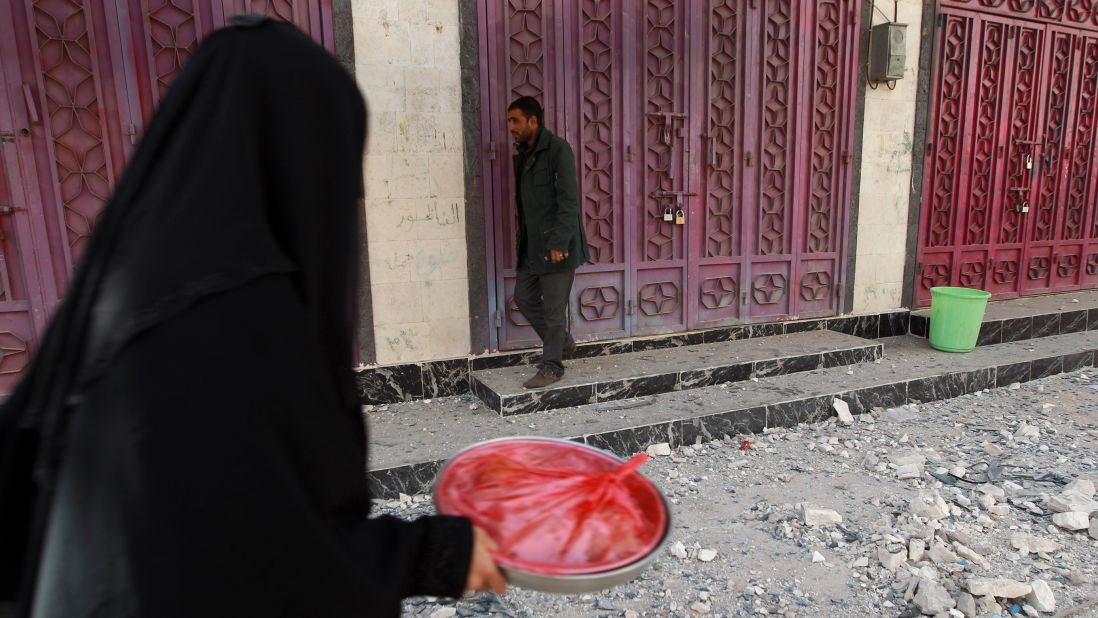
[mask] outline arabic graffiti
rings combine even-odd
[[[410,229],[414,227],[416,223],[434,222],[437,226],[446,226],[460,223],[462,217],[457,203],[452,204],[448,212],[440,212],[437,204],[430,204],[425,215],[402,215],[397,227],[401,228],[406,226]]]

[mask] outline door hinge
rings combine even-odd
[[[842,164],[846,165],[850,164],[852,160],[852,155],[849,151],[844,151],[842,157]]]
[[[939,27],[944,27],[946,24],[947,15],[943,13],[939,15],[938,23]]]
[[[497,156],[497,149],[495,141],[489,143],[488,150],[488,156],[489,160],[496,160]]]
[[[632,316],[634,312],[634,301],[631,299],[627,301],[626,308],[626,315]]]
[[[501,328],[503,325],[502,311],[495,311],[493,317],[493,323],[496,328]]]
[[[8,132],[0,133],[0,143],[15,143],[15,137],[14,133]]]
[[[746,306],[748,305],[748,294],[746,291],[742,291],[741,294],[741,305]]]

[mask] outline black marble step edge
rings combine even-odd
[[[705,387],[757,378],[776,376],[873,361],[882,357],[883,346],[877,342],[829,351],[764,359],[708,368],[700,368],[634,377],[627,379],[613,379],[594,383],[570,385],[502,395],[473,375],[473,393],[491,409],[505,416],[524,414],[602,402],[613,401]]]
[[[533,364],[540,360],[540,349],[454,359],[373,367],[355,373],[358,392],[363,404],[382,404],[459,395],[470,393],[472,389],[470,376],[472,371]],[[666,348],[819,330],[830,330],[870,339],[908,334],[908,309],[872,314],[728,327],[642,339],[617,340],[580,344],[577,349],[576,358],[604,356]]]
[[[976,346],[991,345],[1046,337],[1064,334],[1079,333],[1098,329],[1098,309],[1083,309],[996,320],[983,321]],[[928,316],[911,313],[910,318],[910,334],[924,338],[928,337],[930,320]]]
[[[852,413],[861,414],[875,407],[893,407],[909,403],[920,403],[955,397],[986,389],[1001,387],[1095,366],[1098,349],[974,370],[969,370],[845,391],[810,396],[757,407],[730,410],[694,418],[688,418],[568,438],[627,457],[655,443],[668,442],[672,447],[731,436],[759,433],[766,427],[790,427],[804,423],[820,422],[833,415],[832,400],[839,397],[847,402]],[[413,495],[429,488],[443,462],[439,460],[391,467],[370,472],[368,478],[371,496],[384,499],[396,498],[399,493]]]

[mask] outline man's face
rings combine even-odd
[[[516,143],[528,143],[536,133],[538,128],[537,117],[526,117],[521,110],[514,109],[508,111],[508,129]]]

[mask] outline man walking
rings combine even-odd
[[[574,153],[569,144],[543,127],[543,108],[533,97],[523,96],[511,103],[507,113],[509,130],[516,144],[517,152],[514,157],[515,190],[518,218],[517,247],[518,261],[515,302],[543,342],[542,360],[535,375],[524,383],[525,388],[540,388],[558,382],[564,374],[563,359],[574,351],[575,342],[567,328],[567,308],[576,269],[589,259],[588,245],[580,215]]]

